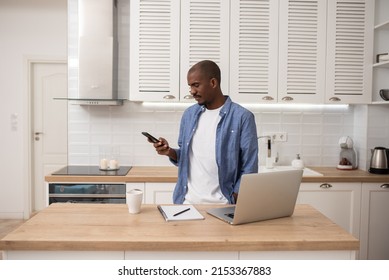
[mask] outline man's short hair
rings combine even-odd
[[[210,79],[215,78],[220,86],[221,80],[221,72],[219,66],[214,62],[210,60],[204,60],[202,61],[201,61],[192,66],[188,72],[188,74],[195,71],[195,70],[199,70],[199,71]]]

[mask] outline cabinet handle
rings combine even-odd
[[[385,189],[389,188],[389,184],[383,184],[379,187]]]
[[[281,99],[284,101],[292,101],[293,99],[293,98],[289,96],[286,96]]]
[[[324,183],[320,185],[320,189],[321,188],[325,189],[332,188],[332,185],[327,183]]]
[[[341,99],[337,97],[332,97],[328,100],[337,102],[341,101]]]
[[[170,99],[168,100],[172,99],[175,99],[175,96],[171,95],[166,95],[162,98],[165,99]]]
[[[195,98],[191,95],[186,95],[185,94],[184,99],[193,99]]]
[[[265,96],[261,99],[266,101],[270,101],[274,100],[274,98],[270,96]]]

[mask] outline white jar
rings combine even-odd
[[[301,159],[299,154],[298,153],[296,159],[292,160],[292,163],[291,164],[293,168],[298,169],[304,169],[304,163],[302,159]]]

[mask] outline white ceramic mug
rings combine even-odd
[[[129,213],[134,214],[140,213],[141,209],[141,206],[143,198],[143,194],[142,190],[137,189],[133,189],[127,192],[126,193],[126,202],[128,207]]]

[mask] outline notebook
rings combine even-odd
[[[204,219],[204,216],[192,205],[188,205],[184,204],[186,205],[158,205],[157,207],[160,212],[167,222],[168,221],[173,221],[192,220],[200,220]]]
[[[227,207],[208,209],[207,213],[228,223],[234,225],[278,218],[289,216],[293,214],[302,177],[303,170],[285,170],[263,173],[246,174],[242,175],[238,199],[236,205]]]

